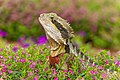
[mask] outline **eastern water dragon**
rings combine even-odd
[[[60,55],[63,53],[68,53],[70,55],[78,56],[83,59],[84,63],[83,61],[83,65],[80,66],[83,68],[84,68],[84,67],[89,65],[90,64],[94,64],[94,62],[88,57],[78,50],[77,49],[73,44],[71,41],[71,40],[74,36],[74,32],[72,28],[71,28],[69,23],[65,20],[58,16],[57,14],[53,13],[44,13],[40,15],[39,20],[43,27],[45,31],[46,35],[46,36],[51,47],[50,52],[49,61],[50,65],[55,66],[55,64],[59,64],[60,61],[59,56]],[[109,68],[108,70],[103,71],[106,72],[107,76],[106,80],[111,80],[114,75],[116,76],[116,80],[120,80],[120,76],[118,72],[114,71],[110,72]],[[90,62],[89,63],[89,64],[86,63]]]

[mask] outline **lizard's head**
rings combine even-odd
[[[74,33],[72,28],[70,27],[69,23],[66,23],[68,22],[57,15],[58,14],[52,13],[44,13],[40,15],[39,20],[43,27],[47,35],[49,35],[49,37],[50,37],[56,41],[58,43],[64,42],[62,43],[66,44],[66,39],[69,39],[73,37],[74,36],[73,33]]]

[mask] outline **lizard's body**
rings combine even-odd
[[[61,55],[63,53],[68,53],[69,55],[80,56],[78,57],[83,59],[82,68],[83,68],[89,65],[94,64],[94,62],[88,57],[82,53],[78,51],[74,45],[73,45],[71,41],[72,37],[74,37],[74,33],[72,28],[70,26],[68,22],[67,24],[67,21],[58,16],[54,13],[43,13],[45,14],[41,14],[39,18],[39,20],[42,25],[44,29],[48,40],[51,47],[50,55],[49,57],[49,61],[52,66],[55,66],[55,64],[59,64],[60,60],[59,55]],[[120,76],[119,79],[115,79],[118,80],[120,80]],[[108,76],[109,78],[109,75]]]

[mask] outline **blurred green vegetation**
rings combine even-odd
[[[120,49],[119,44],[120,46],[120,16],[119,18],[120,12],[120,1],[118,0],[91,0],[93,1],[89,0],[13,0],[15,1],[9,0],[1,0],[0,3],[1,7],[0,5],[0,30],[7,32],[7,36],[5,37],[9,40],[11,40],[15,41],[19,38],[24,35],[27,37],[31,37],[31,36],[35,39],[42,34],[44,34],[44,33],[43,29],[38,20],[38,18],[41,13],[48,12],[54,12],[58,14],[60,16],[68,21],[71,25],[75,32],[79,34],[79,36],[83,38],[82,41],[85,43],[90,43],[93,45],[91,46],[106,48],[111,48],[116,50]]]

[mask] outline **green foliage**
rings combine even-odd
[[[26,26],[19,23],[19,22],[14,22],[14,23],[12,23],[12,24],[10,23],[9,25],[7,24],[7,25],[4,25],[4,27],[2,29],[7,32],[7,36],[6,36],[9,40],[13,40],[14,41],[18,40],[18,38],[20,38],[21,36],[25,35],[26,37],[29,37],[32,36],[36,38],[41,34],[45,32],[41,32],[40,27],[39,26],[35,25],[32,28],[27,28]],[[41,32],[41,33],[40,32]]]
[[[81,63],[79,57],[75,57],[70,61],[71,67],[69,70],[65,69],[62,69],[62,65],[63,65],[65,60],[68,56],[68,54],[63,54],[65,55],[61,57],[61,61],[60,65],[56,65],[56,69],[54,68],[50,68],[50,67],[47,60],[48,60],[47,56],[49,56],[49,48],[45,45],[40,46],[36,45],[32,45],[27,48],[21,48],[19,45],[17,48],[19,49],[16,51],[13,49],[15,46],[12,45],[8,47],[3,49],[4,48],[1,48],[0,55],[0,62],[1,60],[0,73],[1,73],[0,78],[2,78],[8,80],[15,80],[24,79],[28,80],[33,79],[37,79],[42,80],[42,79],[46,80],[50,79],[52,80],[56,78],[60,80],[72,79],[70,80],[80,79],[84,78],[84,80],[91,79],[91,80],[94,78],[99,80],[103,77],[101,76],[103,72],[98,66],[102,66],[103,69],[108,69],[119,72],[120,71],[120,67],[115,64],[114,61],[116,60],[120,60],[120,54],[116,54],[119,55],[115,58],[107,53],[109,52],[105,50],[104,50],[99,53],[94,57],[91,58],[99,65],[97,66],[87,66],[87,68],[83,70],[82,71],[80,67]],[[85,55],[86,53],[86,49],[85,51],[82,47],[81,50]],[[108,63],[105,62],[107,59]],[[90,57],[89,54],[88,56]]]

